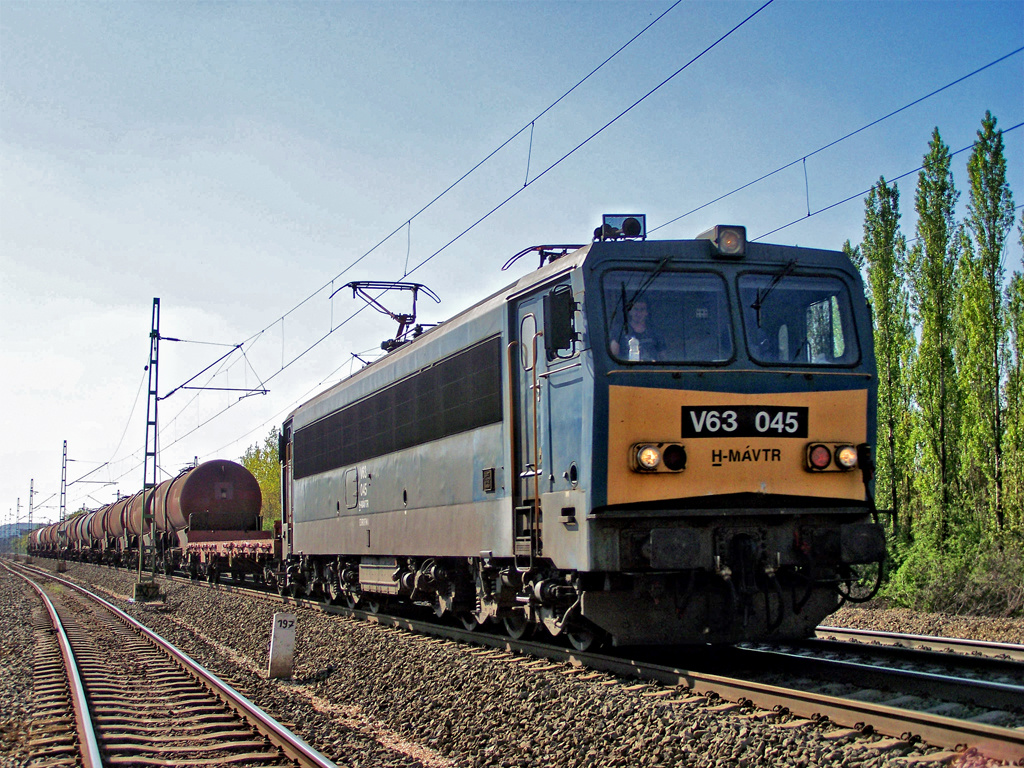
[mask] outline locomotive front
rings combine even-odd
[[[846,597],[860,598],[874,593],[885,554],[884,529],[873,520],[871,444],[875,433],[876,383],[870,317],[859,274],[842,253],[749,243],[741,227],[719,227],[692,241],[618,240],[593,244],[584,268],[586,322],[593,356],[593,469],[587,529],[589,563],[580,578],[580,614],[619,643],[733,642],[768,636],[805,636]]]

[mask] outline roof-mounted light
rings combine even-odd
[[[631,214],[627,215],[617,214],[607,214],[602,216],[602,226],[594,230],[594,241],[625,239],[646,239],[646,218],[644,214]]]
[[[746,248],[746,236],[745,227],[733,225],[717,225],[698,235],[696,239],[703,239],[711,241],[714,255],[724,258],[744,258]]]

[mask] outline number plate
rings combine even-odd
[[[682,438],[735,437],[743,438],[754,437],[779,437],[806,438],[808,433],[808,407],[753,406],[711,406],[691,407],[683,406],[682,411]]]

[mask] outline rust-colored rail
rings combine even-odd
[[[95,734],[94,762],[84,763],[91,768],[124,764],[175,765],[231,765],[300,766],[304,768],[334,768],[334,764],[212,673],[156,634],[102,598],[72,582],[32,569],[35,573],[75,590],[53,601],[76,654],[70,677],[80,673],[85,695],[91,706],[80,719],[90,721]]]
[[[817,628],[816,637],[825,640],[836,640],[848,642],[876,643],[904,648],[948,652],[966,655],[978,655],[1024,662],[1024,645],[1007,643],[949,638],[944,637],[842,628],[822,625]]]
[[[985,756],[1024,765],[1024,730],[1000,727],[890,706],[789,688],[596,653],[581,653],[553,645],[470,631],[436,624],[333,606],[307,599],[285,597],[283,602],[325,612],[362,618],[388,626],[562,662],[569,662],[617,675],[653,681],[668,686],[679,686],[697,694],[720,697],[728,701],[749,703],[765,710],[782,710],[810,721],[829,720],[838,725],[907,740],[920,740],[936,748],[951,749],[975,748]],[[250,594],[278,601],[280,597],[238,586],[209,585],[226,591]],[[172,581],[189,582],[179,577],[161,577]],[[835,637],[834,629],[826,628],[827,636]]]

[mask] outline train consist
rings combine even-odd
[[[588,246],[538,246],[539,269],[416,338],[388,343],[389,354],[292,411],[283,425],[280,448],[283,517],[277,551],[263,550],[251,560],[283,591],[377,610],[387,602],[426,605],[471,627],[496,620],[514,637],[541,628],[584,649],[600,638],[618,645],[732,642],[805,636],[845,598],[871,595],[885,555],[884,529],[874,520],[872,443],[876,428],[876,379],[870,315],[859,272],[840,252],[747,242],[743,227],[718,226],[692,240],[647,241],[643,216],[607,217]],[[181,515],[158,530],[184,567],[201,567],[194,512],[191,526]],[[115,526],[76,524],[130,549],[137,533],[122,510],[123,536]],[[44,529],[39,544],[51,547],[60,533]]]
[[[180,571],[194,577],[216,581],[221,573],[229,573],[238,579],[250,574],[262,581],[267,569],[273,578],[281,558],[280,540],[271,532],[261,530],[262,493],[256,480],[246,468],[232,461],[214,460],[190,467],[145,494],[141,491],[100,508],[36,530],[30,535],[29,552],[39,556],[62,557],[92,563],[131,567],[137,567],[140,535],[147,547],[155,547],[158,566],[165,574]],[[149,504],[153,531],[143,529],[143,500]]]

